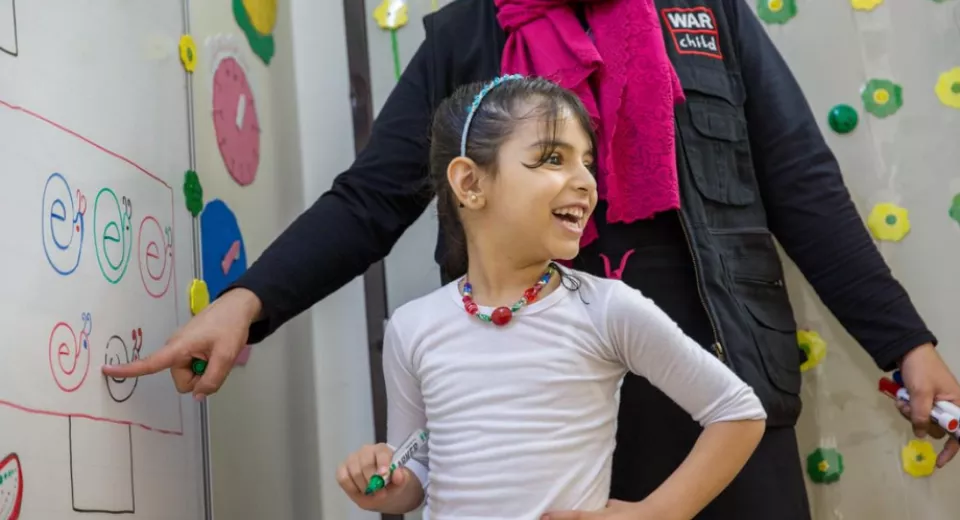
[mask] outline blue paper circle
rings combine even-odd
[[[201,249],[201,257],[204,281],[207,285],[211,299],[215,299],[218,295],[245,272],[247,268],[247,262],[243,238],[235,215],[222,200],[214,199],[207,203],[200,215]],[[239,242],[239,252],[230,266],[228,271],[224,273],[222,265],[234,242]]]

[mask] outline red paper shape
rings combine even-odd
[[[213,122],[219,148],[226,168],[233,179],[241,186],[247,186],[255,180],[260,159],[260,127],[252,91],[244,70],[234,57],[227,57],[220,61],[213,78]]]
[[[252,351],[252,347],[250,345],[246,345],[240,352],[235,360],[234,365],[237,366],[242,366],[246,365],[249,360]]]

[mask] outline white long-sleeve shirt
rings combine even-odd
[[[418,427],[431,431],[427,447],[414,459],[428,470],[427,499],[431,520],[536,520],[548,510],[598,510],[604,508],[609,496],[620,383],[628,370],[648,379],[704,426],[714,422],[767,418],[754,392],[731,371],[682,332],[674,322],[650,300],[622,282],[564,269],[582,281],[578,292],[562,287],[518,311],[508,325],[499,328],[465,313],[456,281],[397,309],[385,330],[384,369],[388,402],[388,442],[395,447]]]

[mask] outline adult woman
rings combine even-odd
[[[107,369],[113,375],[136,375],[170,368],[179,389],[205,395],[217,391],[248,334],[256,342],[381,259],[427,206],[432,194],[424,193],[428,146],[426,136],[433,108],[457,86],[515,71],[550,76],[594,103],[599,130],[611,158],[599,179],[603,199],[596,212],[596,230],[573,266],[625,281],[651,298],[691,336],[725,362],[758,393],[768,414],[768,427],[758,450],[736,480],[697,518],[757,520],[802,520],[810,518],[793,427],[800,410],[800,350],[773,238],[774,234],[831,310],[884,370],[900,364],[915,404],[912,421],[925,429],[934,393],[960,399],[958,384],[932,347],[935,340],[873,246],[843,184],[839,170],[789,70],[746,5],[739,0],[599,0],[458,0],[425,20],[426,39],[380,113],[368,146],[332,188],[282,234],[233,288],[188,325],[160,353],[129,367]],[[612,497],[630,501],[642,499],[680,463],[700,431],[690,418],[642,379],[629,376],[623,384]],[[610,111],[609,73],[623,93],[653,95],[661,105],[623,96],[623,111]],[[186,367],[192,354],[211,358],[207,374],[197,381]],[[670,59],[686,100],[675,107],[674,73],[654,48]],[[652,122],[662,133],[651,132],[641,118],[660,116],[665,102],[674,117]],[[624,153],[642,163],[641,169],[622,168]],[[630,113],[632,106],[659,107],[656,113]],[[629,411],[641,407],[660,411],[640,418]],[[941,463],[956,453],[957,442],[951,441]],[[445,261],[443,239],[437,249],[437,261]],[[631,468],[641,464],[647,469],[639,479]]]

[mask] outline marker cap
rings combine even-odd
[[[199,376],[204,374],[207,365],[207,361],[202,359],[197,358],[193,358],[191,362],[191,369],[195,375]]]
[[[879,387],[879,391],[890,396],[895,398],[897,397],[897,393],[902,387],[894,381],[888,378],[881,378],[878,385]]]
[[[950,415],[944,411],[939,407],[935,405],[930,412],[931,420],[940,426],[949,433],[955,434],[960,424],[957,418]]]
[[[379,490],[384,488],[386,484],[385,479],[380,475],[375,475],[371,477],[371,478],[365,491],[365,495],[370,495],[374,493]]]
[[[899,370],[895,370],[892,374],[893,379],[898,385],[903,386],[903,381],[901,373]]]

